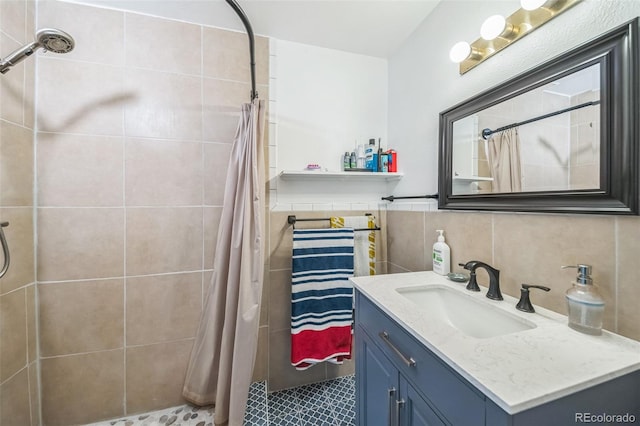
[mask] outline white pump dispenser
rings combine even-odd
[[[435,231],[439,234],[437,241],[433,246],[433,271],[441,275],[446,275],[450,273],[450,247],[446,244],[445,239],[443,233],[445,232],[442,230]]]
[[[598,335],[602,333],[602,327],[605,304],[605,302],[593,283],[591,276],[592,266],[584,264],[579,264],[576,266],[563,266],[562,268],[578,268],[578,275],[571,288],[566,292],[566,296],[568,311],[568,326],[576,330],[587,334]]]

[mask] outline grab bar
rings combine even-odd
[[[2,278],[7,272],[9,268],[10,262],[10,255],[7,241],[4,232],[3,228],[8,227],[10,222],[2,222],[0,225],[0,243],[1,243],[4,255],[4,264],[2,270],[0,270],[0,278]]]

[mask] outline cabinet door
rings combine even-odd
[[[400,420],[399,424],[405,426],[445,426],[445,424],[435,413],[429,405],[416,391],[413,386],[406,381],[401,375],[400,377],[401,403],[398,407],[400,415]]]
[[[398,371],[380,350],[374,344],[362,328],[356,328],[356,351],[357,355],[356,364],[356,402],[357,406],[356,415],[356,424],[361,426],[382,425],[395,425],[395,403],[399,396],[398,377]]]

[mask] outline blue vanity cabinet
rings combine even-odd
[[[456,425],[483,426],[485,422],[485,398],[482,394],[462,381],[460,377],[366,298],[357,291],[356,296],[356,384],[357,424],[361,426],[380,425]]]
[[[445,426],[445,424],[426,401],[414,387],[400,375],[400,398],[396,405],[397,413],[397,424],[411,426]]]
[[[640,420],[640,369],[554,400],[514,414],[506,412],[428,349],[360,292],[356,291],[356,322],[355,330],[356,352],[356,424],[360,426],[448,425],[459,426],[518,426],[567,425],[580,423],[578,416],[596,413],[616,414],[633,416],[632,424]]]
[[[425,400],[401,374],[395,366],[367,334],[362,327],[357,327],[356,332],[356,351],[358,355],[356,381],[358,400],[356,416],[358,425],[415,426],[441,426],[445,425]]]
[[[393,405],[398,389],[397,370],[393,365],[371,341],[361,327],[356,327],[355,334],[355,340],[357,357],[356,368],[356,386],[358,398],[365,403],[358,404],[356,412],[357,421],[358,425],[381,424],[391,425],[391,419],[393,411]],[[386,423],[382,423],[382,419],[386,419]]]

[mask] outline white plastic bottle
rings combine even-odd
[[[447,275],[450,271],[450,247],[445,243],[444,232],[443,230],[439,230],[435,231],[439,234],[437,241],[433,246],[433,271],[441,275]]]

